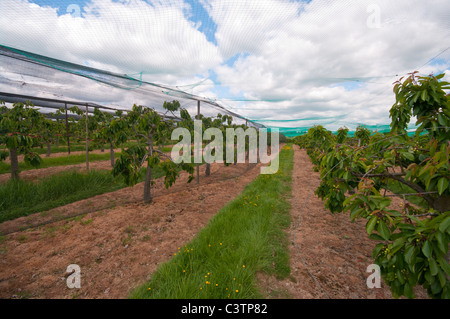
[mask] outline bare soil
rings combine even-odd
[[[153,204],[142,204],[143,183],[136,186],[97,196],[61,207],[45,213],[39,213],[0,224],[0,232],[9,234],[2,237],[0,244],[0,298],[126,298],[130,290],[146,281],[160,263],[167,262],[177,249],[191,240],[201,228],[205,227],[211,218],[222,207],[243,191],[244,187],[259,175],[260,164],[239,164],[226,167],[222,164],[211,164],[211,175],[207,178],[202,171],[199,185],[194,181],[187,185],[187,173],[181,173],[178,181],[169,189],[164,188],[162,178],[155,184]],[[81,269],[81,289],[69,289],[66,284],[66,269],[69,264],[78,264]],[[66,218],[71,216],[79,216],[71,219]],[[54,222],[54,219],[66,219]],[[45,224],[39,227],[31,226]]]
[[[289,237],[291,264],[291,277],[282,281],[266,275],[260,275],[262,291],[269,298],[320,299],[392,299],[392,295],[388,286],[381,280],[381,288],[368,288],[367,279],[372,273],[367,273],[367,267],[373,263],[372,251],[377,242],[369,239],[366,230],[364,220],[356,220],[353,224],[348,213],[333,214],[325,208],[324,203],[313,193],[320,181],[320,174],[313,171],[313,167],[305,151],[294,145],[294,163],[292,187],[291,210],[292,223],[288,231]],[[426,290],[417,288],[416,293],[416,298],[427,298]],[[401,201],[393,197],[393,205],[400,205]]]
[[[173,187],[165,190],[161,179],[156,182],[154,193],[154,203],[147,205],[141,203],[143,184],[97,196],[45,212],[0,224],[0,231],[3,235],[0,239],[0,298],[126,298],[132,289],[147,280],[160,264],[170,260],[173,253],[192,239],[224,205],[241,193],[247,184],[260,174],[260,164],[239,164],[226,167],[220,164],[212,164],[210,177],[205,177],[202,171],[199,186],[194,182],[186,184],[187,174],[183,173]],[[295,146],[295,153],[291,205],[292,225],[288,230],[291,258],[291,277],[281,280],[263,274],[259,275],[261,292],[269,298],[319,299],[324,298],[379,298],[392,298],[388,287],[382,282],[382,289],[369,289],[366,284],[368,265],[372,263],[371,254],[374,242],[367,238],[364,221],[352,223],[347,215],[332,215],[313,192],[319,181],[319,174],[314,172],[306,153]],[[66,284],[67,273],[66,269],[69,264],[78,264],[81,269],[81,289],[69,289]],[[426,297],[423,291],[419,291],[418,298]]]

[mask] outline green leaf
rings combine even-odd
[[[446,254],[447,252],[448,242],[446,246],[445,235],[441,232],[436,232],[436,234],[435,236],[437,240],[439,249],[440,249],[442,253]]]
[[[351,220],[354,221],[357,216],[363,211],[365,210],[362,208],[358,208],[353,210],[352,211],[350,215]]]
[[[416,252],[416,247],[412,245],[405,250],[405,255],[404,253],[405,260],[408,264],[412,265],[414,263],[414,259]]]
[[[369,239],[374,240],[379,240],[377,241],[384,240],[382,237],[375,233],[372,233],[369,237]]]
[[[430,259],[429,257],[429,263],[430,271],[432,276],[436,276],[438,272],[438,266],[435,260],[431,257]]]
[[[413,290],[410,284],[409,283],[405,283],[404,288],[404,293],[406,297],[410,299],[414,299],[415,297],[414,291]]]
[[[389,240],[390,236],[390,232],[384,221],[380,220],[380,221],[377,228],[378,233],[386,240]]]
[[[399,237],[401,238],[396,239],[390,248],[390,255],[393,255],[399,250],[403,247],[406,240],[406,237]]]
[[[377,216],[372,216],[370,220],[368,221],[366,225],[366,229],[368,234],[371,235],[372,232],[376,225],[378,219]]]
[[[423,255],[424,254],[427,258],[431,258],[432,254],[432,249],[431,245],[428,240],[426,241],[425,242],[422,248]]]
[[[437,276],[438,274],[439,281],[441,285],[441,287],[444,287],[446,283],[446,277],[443,271],[439,269],[438,268]]]
[[[413,225],[404,223],[399,223],[398,226],[398,228],[404,232],[407,231],[414,231],[415,229],[415,227]]]
[[[444,270],[445,273],[450,276],[450,266],[446,259],[444,257],[440,256],[437,259],[438,262],[442,270]]]
[[[414,161],[414,155],[408,152],[404,152],[403,154],[402,152],[402,156],[406,159],[412,161]]]
[[[380,243],[376,245],[372,252],[372,256],[374,259],[377,258],[378,255],[380,251],[384,248],[385,248],[385,245],[382,243]]]
[[[448,216],[447,216],[445,220],[440,224],[439,228],[440,232],[444,233],[450,226],[450,215]]]
[[[441,178],[440,178],[437,184],[439,195],[443,195],[442,194],[446,189],[447,188],[449,183],[447,179],[448,178],[443,177]]]
[[[443,114],[438,114],[438,121],[441,126],[446,126],[446,122],[444,116],[441,115]]]
[[[425,90],[423,90],[421,95],[421,99],[424,101],[428,100],[427,99],[427,91]]]

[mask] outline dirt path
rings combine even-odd
[[[260,276],[264,293],[271,298],[318,299],[392,299],[389,287],[383,281],[380,289],[371,289],[367,287],[366,281],[370,273],[366,272],[367,267],[374,262],[371,255],[376,242],[368,238],[365,228],[365,223],[362,219],[352,223],[347,213],[333,215],[325,208],[323,202],[314,194],[314,190],[319,184],[319,173],[314,172],[310,161],[305,151],[300,149],[295,145],[293,177],[292,185],[291,212],[292,223],[289,232],[291,263],[291,278],[282,281],[266,276]],[[417,298],[426,298],[426,292],[422,289],[416,289]]]
[[[241,164],[228,166],[212,165],[212,176],[201,178],[200,185],[186,184],[186,175],[182,175],[170,190],[163,189],[161,180],[157,181],[154,204],[141,205],[142,184],[78,202],[41,214],[0,224],[4,232],[14,232],[0,238],[0,298],[126,298],[130,290],[148,279],[160,263],[168,261],[177,248],[189,242],[205,226],[218,210],[235,197],[260,173],[259,166]],[[372,264],[371,252],[375,243],[367,238],[364,221],[351,222],[348,214],[332,215],[313,193],[319,181],[319,174],[314,172],[306,153],[295,145],[291,206],[292,225],[288,231],[291,257],[291,278],[282,281],[266,275],[259,275],[261,290],[268,298],[320,299],[324,298],[345,299],[392,298],[389,288],[383,282],[381,289],[367,289],[367,266]],[[81,289],[69,289],[66,284],[66,267],[72,263],[81,267]],[[48,223],[44,226],[23,231],[17,229],[31,224]],[[51,222],[56,218],[79,215],[76,219]],[[418,288],[417,298],[426,298],[426,293]]]
[[[158,182],[153,205],[145,205],[140,203],[142,184],[68,205],[58,210],[66,210],[63,214],[78,213],[86,209],[94,211],[78,218],[50,223],[42,227],[12,233],[0,238],[0,298],[126,298],[130,290],[147,280],[150,274],[154,272],[159,264],[168,261],[177,249],[191,240],[201,228],[205,227],[211,218],[222,207],[243,191],[244,187],[260,174],[260,165],[248,164],[233,165],[226,167],[221,164],[213,165],[211,177],[201,177],[200,185],[186,183],[186,176],[182,176],[172,188],[164,190]],[[66,267],[71,264],[78,264],[81,269],[81,289],[69,289],[66,284]],[[116,200],[116,207],[98,210],[112,200]],[[12,222],[7,228],[21,227]],[[44,221],[39,219],[42,214],[35,214],[38,221]],[[122,201],[132,202],[124,205]],[[88,203],[94,207],[89,209]]]

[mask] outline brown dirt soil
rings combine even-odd
[[[291,260],[291,277],[282,281],[266,275],[259,275],[262,285],[262,292],[269,298],[318,299],[393,299],[392,295],[388,286],[381,280],[381,288],[368,289],[366,282],[371,273],[366,272],[368,266],[373,263],[372,251],[377,242],[369,239],[365,227],[365,221],[359,220],[352,223],[348,214],[332,214],[324,207],[324,203],[313,192],[319,184],[320,174],[313,171],[313,167],[305,151],[300,149],[295,145],[293,177],[292,183],[291,214],[292,222],[289,231],[289,245]],[[427,298],[426,290],[422,289],[416,289],[416,298]],[[393,205],[399,205],[401,201],[393,197]]]
[[[126,298],[130,290],[147,280],[160,264],[169,260],[176,250],[189,242],[220,208],[242,192],[246,185],[259,175],[259,165],[239,164],[226,167],[219,164],[212,164],[210,177],[201,176],[200,185],[186,183],[187,174],[182,174],[174,186],[166,191],[160,179],[156,184],[154,204],[146,205],[141,203],[143,188],[142,184],[67,205],[42,214],[41,213],[0,224],[0,231],[10,234],[0,237],[0,298]],[[306,153],[295,146],[295,153],[291,205],[292,226],[288,229],[291,258],[291,277],[282,281],[260,273],[259,280],[262,293],[269,298],[317,299],[326,298],[392,298],[388,287],[383,282],[381,289],[368,289],[366,283],[367,276],[366,267],[372,263],[371,252],[375,242],[368,240],[363,220],[352,224],[347,214],[332,215],[312,192],[319,182],[319,174],[314,172]],[[71,263],[81,266],[81,289],[69,289],[66,284],[66,269]],[[417,298],[425,298],[426,294],[419,290]],[[54,221],[54,219],[78,216],[77,218]],[[44,226],[19,230],[40,224]]]
[[[177,248],[189,242],[220,208],[239,194],[260,172],[260,164],[239,164],[226,167],[222,164],[211,164],[211,176],[207,177],[201,172],[200,184],[187,184],[187,173],[181,174],[179,179],[168,191],[163,187],[162,180],[158,180],[154,192],[154,202],[148,206],[141,203],[143,184],[94,197],[58,208],[44,214],[36,214],[0,224],[2,232],[11,234],[2,237],[0,244],[0,298],[126,298],[130,290],[147,280],[160,263],[168,261]],[[81,269],[81,289],[69,289],[66,284],[66,267],[71,264],[78,264]],[[48,223],[44,226],[18,231],[21,227],[30,227],[30,224]],[[78,218],[51,222],[56,218],[79,215]]]

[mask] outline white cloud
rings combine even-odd
[[[368,3],[364,1],[328,1],[316,0],[305,6],[300,16],[296,15],[301,4],[278,1],[264,1],[266,6],[272,3],[274,10],[267,10],[258,22],[267,28],[255,27],[253,13],[239,9],[240,21],[251,21],[238,28],[228,29],[224,19],[217,19],[218,32],[223,29],[219,43],[226,43],[225,48],[245,49],[252,48],[251,54],[238,59],[233,66],[223,65],[216,68],[219,81],[230,87],[230,92],[257,99],[271,99],[284,98],[292,101],[291,107],[280,108],[280,103],[273,103],[274,117],[284,114],[319,114],[324,112],[328,114],[349,113],[347,120],[356,123],[379,124],[388,122],[388,110],[393,103],[392,84],[398,77],[414,70],[436,54],[447,44],[442,40],[450,37],[449,28],[443,28],[445,14],[450,12],[448,5],[443,1],[395,1],[372,1],[380,10],[379,25],[371,28],[368,23],[372,11],[367,11]],[[274,26],[271,22],[280,19],[280,11],[285,13],[279,25]],[[354,83],[361,83],[361,88],[343,89]],[[233,46],[231,37],[240,39],[237,45]],[[448,58],[443,66],[449,66]],[[258,112],[248,113],[256,116]]]
[[[223,105],[250,118],[283,120],[320,117],[337,119],[334,125],[350,123],[385,124],[389,122],[389,109],[393,102],[392,83],[401,76],[418,68],[423,74],[438,73],[450,69],[450,50],[443,52],[450,44],[445,40],[450,38],[450,7],[447,0],[344,0],[338,1],[314,0],[310,2],[281,0],[234,1],[226,0],[200,0],[216,26],[216,44],[208,41],[206,35],[199,30],[204,21],[193,22],[188,19],[194,15],[190,6],[181,0],[167,1],[130,1],[94,0],[82,9],[80,18],[69,14],[59,15],[56,9],[31,4],[24,0],[1,0],[0,5],[2,16],[0,23],[1,44],[89,66],[121,73],[134,74],[138,79],[142,71],[144,80],[173,85],[190,93],[222,101]],[[100,84],[89,86],[85,80],[78,79],[74,90],[67,82],[61,89],[62,93],[74,96],[85,96],[119,104],[137,100],[145,102],[144,95],[136,94],[145,90],[113,91]],[[301,126],[309,121],[283,123]],[[218,84],[207,78],[213,72]],[[195,103],[187,100],[186,105],[195,109]]]
[[[185,17],[184,12],[188,7],[181,1],[149,4],[140,0],[128,1],[94,0],[82,9],[82,17],[73,17],[69,13],[58,16],[56,8],[40,7],[23,0],[2,0],[0,6],[2,17],[0,21],[0,30],[3,44],[41,54],[82,64],[86,61],[92,65],[105,67],[109,70],[133,73],[144,71],[149,79],[172,82],[179,77],[186,77],[195,74],[207,74],[208,69],[222,62],[217,48],[207,40],[205,35],[197,30],[197,26]]]

